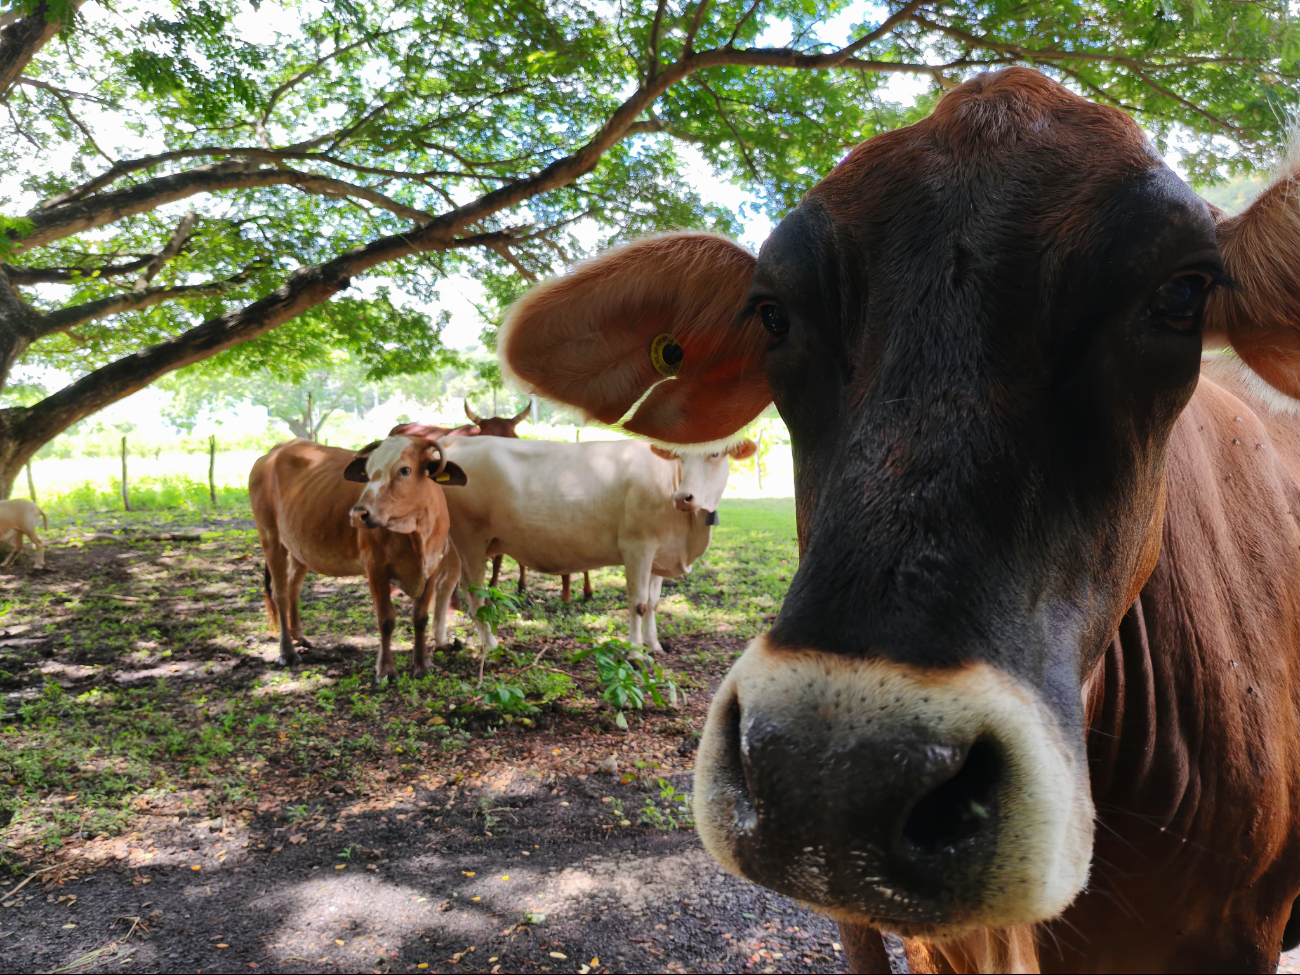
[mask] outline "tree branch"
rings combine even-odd
[[[142,292],[166,263],[177,255],[189,237],[191,231],[200,218],[195,211],[189,211],[182,217],[170,238],[163,248],[159,251],[142,272],[133,285],[133,292]]]
[[[79,379],[29,409],[0,411],[0,427],[23,444],[8,463],[20,463],[30,452],[75,422],[147,386],[161,376],[263,334],[323,302],[349,285],[352,277],[389,262],[413,255],[471,246],[484,246],[511,236],[507,230],[458,238],[460,231],[548,191],[570,184],[595,168],[606,151],[627,136],[627,132],[673,84],[706,68],[728,65],[760,65],[812,70],[849,66],[852,53],[863,48],[862,40],[833,52],[811,55],[785,49],[752,49],[716,48],[682,57],[629,95],[584,145],[527,177],[490,191],[407,232],[385,236],[323,264],[297,269],[275,291],[245,306],[209,320],[166,341],[117,360]],[[175,199],[194,193],[195,173],[160,180],[81,203],[70,203],[35,215],[51,224],[91,219],[83,210],[97,207],[95,227],[107,221],[104,199],[114,197],[110,209],[118,211],[135,206],[135,213],[159,204],[140,202],[140,194],[154,202],[163,191]],[[283,171],[210,172],[204,178],[224,179],[284,176]],[[899,22],[902,10],[866,36],[877,39]]]
[[[659,69],[659,37],[666,5],[666,0],[658,0],[656,11],[651,28],[648,43],[648,59],[646,77],[647,82],[653,81]]]
[[[0,29],[0,99],[4,98],[27,65],[39,50],[65,26],[51,14],[47,3],[42,2],[33,12],[12,22]],[[85,0],[68,0],[69,7],[74,14]]]
[[[145,267],[154,259],[153,254],[145,257],[119,265],[106,265],[98,267],[72,267],[38,268],[0,264],[0,272],[4,273],[13,285],[29,285],[45,283],[73,283],[97,276],[105,278],[120,275],[134,273]]]
[[[245,163],[223,163],[149,180],[134,186],[55,206],[34,210],[27,216],[35,226],[31,232],[21,237],[11,232],[14,250],[25,250],[137,214],[151,211],[165,204],[203,193],[291,185],[310,193],[362,199],[406,219],[420,223],[433,219],[433,214],[403,204],[369,188],[328,177],[286,169],[249,169]]]
[[[42,317],[39,329],[39,337],[128,311],[138,310],[169,301],[184,298],[209,297],[224,293],[244,281],[255,268],[250,268],[226,280],[202,284],[135,290],[48,312]]]

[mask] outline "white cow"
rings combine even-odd
[[[48,532],[48,523],[44,514],[33,501],[24,499],[0,500],[0,546],[8,546],[13,549],[0,565],[6,566],[11,565],[23,549],[24,536],[30,539],[35,547],[35,569],[43,569],[45,544],[35,529],[39,518]]]
[[[718,505],[729,475],[728,457],[745,460],[756,452],[754,441],[744,440],[725,450],[672,452],[637,441],[569,443],[480,437],[442,440],[447,456],[465,471],[471,488],[447,493],[452,541],[461,559],[461,580],[469,591],[470,614],[475,614],[482,601],[473,595],[473,587],[483,587],[486,559],[504,553],[524,565],[548,574],[575,573],[610,565],[625,565],[631,644],[660,651],[654,615],[664,577],[682,577],[708,548]],[[479,639],[488,650],[497,644],[486,625],[475,623]],[[449,595],[440,598],[434,619],[444,622]]]

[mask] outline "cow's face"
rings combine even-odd
[[[745,439],[726,447],[714,450],[676,450],[653,446],[652,451],[658,456],[677,465],[676,484],[672,498],[675,509],[689,513],[703,512],[710,514],[716,512],[728,480],[730,459],[743,460],[753,456],[757,451],[757,446],[753,440]]]
[[[613,423],[639,401],[628,428],[669,441],[694,442],[726,436],[774,399],[793,436],[801,564],[773,628],[750,646],[716,694],[697,763],[697,821],[708,849],[728,869],[852,921],[940,939],[972,927],[1036,922],[1061,912],[1087,881],[1094,820],[1085,760],[1082,698],[1089,675],[1158,556],[1164,501],[1164,455],[1173,424],[1197,383],[1207,297],[1224,275],[1211,212],[1162,162],[1127,116],[1078,98],[1034,72],[1016,69],[975,79],[946,96],[929,120],[860,145],[777,228],[757,259],[715,236],[674,235],[627,246],[537,289],[517,304],[499,342],[505,364],[534,389]],[[1213,322],[1248,360],[1254,349],[1241,316]],[[652,353],[676,344],[671,381]]]
[[[351,512],[351,523],[358,528],[382,528],[401,534],[420,530],[422,520],[429,520],[431,503],[445,515],[445,502],[440,495],[442,486],[465,485],[466,477],[458,466],[446,461],[437,442],[406,436],[391,436],[385,440],[371,444],[359,451],[344,473],[345,478],[366,484]]]

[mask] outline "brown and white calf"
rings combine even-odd
[[[396,583],[413,601],[414,642],[413,669],[417,676],[428,672],[427,624],[440,567],[448,558],[448,592],[455,581],[455,555],[448,542],[449,515],[442,487],[465,485],[464,472],[446,460],[437,442],[400,436],[373,443],[356,453],[299,439],[279,445],[255,462],[249,480],[250,501],[266,562],[266,608],[271,625],[280,629],[280,663],[287,666],[300,662],[294,643],[310,647],[303,633],[298,600],[307,571],[333,576],[366,575],[382,638],[375,678],[397,677],[391,647],[395,616],[390,583]],[[445,640],[445,618],[438,621],[436,635]]]
[[[860,144],[786,216],[756,256],[717,236],[678,234],[630,244],[540,286],[516,305],[498,342],[505,362],[531,389],[610,421],[663,440],[691,443],[728,436],[774,400],[792,434],[801,563],[773,627],[753,642],[715,694],[696,769],[696,819],[708,850],[729,870],[814,905],[840,919],[854,972],[889,971],[877,928],[909,937],[913,971],[1274,971],[1281,951],[1300,943],[1300,333],[1300,156],[1246,211],[1229,218],[1212,209],[1173,173],[1133,120],[1027,69],[981,75],[946,93],[928,119]],[[671,371],[655,355],[674,348]],[[1230,344],[1235,356],[1201,356]]]
[[[10,566],[22,551],[25,537],[31,540],[35,548],[34,568],[44,569],[45,544],[35,529],[39,519],[48,531],[48,523],[44,514],[34,502],[25,499],[0,500],[0,546],[8,546],[13,549],[0,565]]]

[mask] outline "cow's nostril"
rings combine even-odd
[[[981,831],[993,818],[997,789],[1003,766],[1003,759],[999,748],[991,741],[980,739],[972,744],[961,767],[956,774],[926,794],[913,806],[902,827],[903,838],[915,851],[925,855],[949,848]]]

